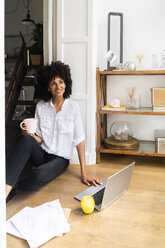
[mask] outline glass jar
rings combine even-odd
[[[157,53],[152,54],[152,68],[155,69],[165,69],[165,50],[163,50]]]
[[[161,69],[165,69],[165,50],[163,50],[160,54],[160,67]]]
[[[131,129],[131,124],[130,122],[120,121],[116,121],[113,123],[112,124],[110,128],[111,137],[116,140],[118,141],[125,142],[123,141],[127,141],[133,136],[132,127]]]
[[[130,61],[129,61],[125,63],[124,66],[124,70],[127,71],[132,71],[136,70],[136,66],[134,62]]]

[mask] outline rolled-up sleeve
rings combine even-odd
[[[85,140],[85,136],[82,123],[81,115],[79,107],[77,103],[75,105],[75,110],[73,124],[74,125],[73,132],[73,145],[76,146],[80,143]]]

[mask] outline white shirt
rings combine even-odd
[[[38,118],[38,123],[36,133],[39,137],[41,137],[43,141],[41,146],[44,150],[50,154],[58,155],[67,159],[71,158],[73,150],[73,146],[75,146],[82,142],[85,138],[84,132],[83,130],[80,112],[79,107],[77,103],[70,99],[65,99],[65,100],[60,111],[57,114],[55,107],[53,107],[52,98],[49,102],[41,101],[37,104],[35,114],[35,118]]]

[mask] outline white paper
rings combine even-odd
[[[60,203],[59,200],[54,200],[56,201],[46,203],[34,208],[26,207],[19,212],[17,214],[7,221],[7,232],[19,237],[22,238],[26,239],[28,243],[31,248],[35,248],[43,244],[52,238],[56,236],[60,236],[62,234],[70,231],[70,226],[67,222],[66,218],[64,214]]]
[[[24,239],[24,237],[22,235],[16,228],[13,224],[12,221],[8,220],[10,221],[7,221],[6,225],[8,226],[6,228],[8,229],[6,229],[8,233],[18,237]]]

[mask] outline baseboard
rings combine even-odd
[[[91,165],[96,164],[96,152],[90,152],[92,153],[86,152],[85,157],[86,155],[86,165]],[[77,151],[73,152],[73,155],[70,161],[71,164],[79,164],[79,161],[77,152],[75,152]]]

